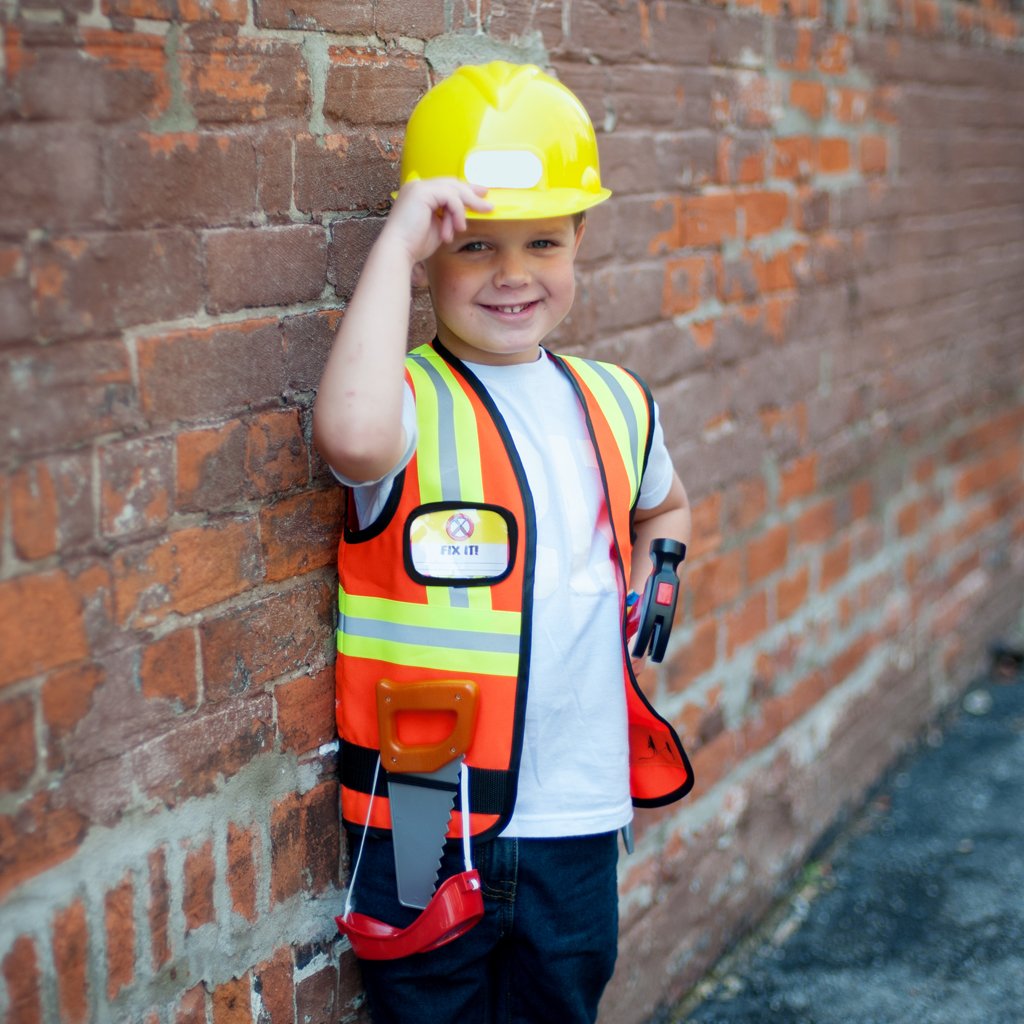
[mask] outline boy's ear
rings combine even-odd
[[[423,260],[414,264],[412,270],[412,285],[416,288],[423,288],[428,286],[428,280],[426,270]]]
[[[575,232],[574,251],[574,259],[578,252],[579,248],[585,233],[587,222],[585,217],[580,220]]]

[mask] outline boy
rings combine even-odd
[[[690,539],[690,513],[684,489],[671,464],[648,390],[619,367],[553,356],[540,346],[573,307],[575,258],[585,230],[584,211],[611,195],[600,183],[594,128],[575,95],[537,68],[498,63],[460,69],[426,94],[409,118],[397,200],[363,270],[324,371],[313,417],[316,445],[351,495],[339,556],[338,704],[343,818],[353,837],[355,910],[399,950],[360,958],[375,1023],[468,1024],[491,1022],[592,1022],[615,961],[617,941],[617,832],[631,822],[633,804],[656,807],[685,795],[693,781],[679,739],[641,695],[625,642],[626,590],[642,591],[651,566],[646,556],[652,538]],[[483,892],[483,920],[439,947],[417,953],[408,947],[433,914],[398,900],[394,846],[409,843],[392,820],[401,773],[381,772],[380,687],[454,680],[473,686],[477,712],[448,838],[457,839],[468,821]],[[438,325],[436,341],[406,356],[409,285],[428,288]],[[446,880],[463,866],[457,842],[431,852],[430,836],[413,837]],[[424,725],[414,743],[438,740]]]

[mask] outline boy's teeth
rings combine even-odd
[[[521,305],[507,306],[498,306],[499,311],[506,313],[515,314],[521,312],[529,304],[519,304]]]

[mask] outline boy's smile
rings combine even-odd
[[[467,361],[489,364],[529,362],[537,359],[540,345],[569,312],[575,295],[574,261],[583,233],[583,223],[577,229],[571,216],[541,220],[505,221],[470,220],[467,228],[416,268],[415,284],[429,286],[440,340],[453,354]]]

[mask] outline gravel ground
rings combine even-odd
[[[955,711],[880,788],[865,811],[820,859],[809,865],[799,886],[760,932],[729,957],[687,1001],[650,1024],[969,1024],[1024,1024],[1024,676],[1018,656],[1008,653],[994,659],[992,672],[969,689]]]

